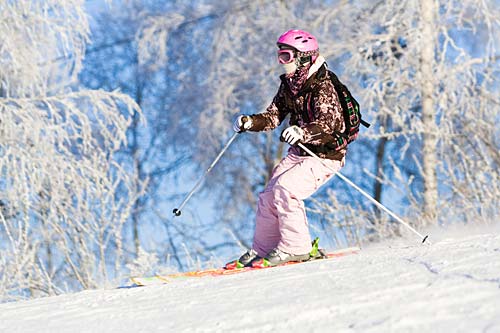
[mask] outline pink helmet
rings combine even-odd
[[[277,46],[284,45],[290,46],[296,49],[300,52],[318,52],[319,48],[317,40],[314,36],[307,32],[300,30],[289,30],[281,35],[277,42]]]

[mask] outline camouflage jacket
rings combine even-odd
[[[290,115],[289,126],[296,125],[304,129],[304,139],[302,143],[322,158],[340,160],[344,159],[347,149],[336,150],[324,148],[327,143],[332,142],[334,133],[344,131],[345,127],[341,105],[333,84],[327,74],[326,64],[322,64],[320,68],[309,77],[297,94],[293,96],[284,74],[280,77],[281,83],[278,91],[269,107],[262,113],[252,115],[253,124],[249,131],[264,131],[273,129],[279,126],[289,113]],[[302,155],[308,155],[303,151]]]

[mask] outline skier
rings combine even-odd
[[[279,63],[283,65],[285,73],[280,76],[281,82],[277,93],[265,112],[252,115],[240,115],[235,119],[233,127],[236,132],[251,131],[255,132],[270,130],[279,126],[288,114],[290,115],[289,126],[281,133],[281,139],[291,145],[286,156],[274,169],[266,188],[259,195],[254,236],[252,248],[245,253],[236,261],[228,263],[225,267],[264,266],[274,266],[291,261],[304,261],[310,259],[311,242],[303,200],[309,197],[334,175],[333,171],[339,171],[344,165],[347,147],[332,148],[332,139],[335,133],[343,132],[345,128],[341,105],[333,84],[328,77],[326,61],[319,53],[317,39],[309,33],[301,30],[289,30],[280,36],[277,42]],[[323,159],[324,165],[295,145],[300,142]]]

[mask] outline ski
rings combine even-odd
[[[326,257],[322,258],[322,257],[300,262],[292,261],[280,265],[269,267],[247,267],[230,269],[222,268],[213,268],[202,270],[176,273],[165,275],[159,275],[144,277],[132,277],[131,282],[136,286],[141,286],[160,285],[173,282],[179,280],[193,278],[197,278],[209,276],[213,277],[227,275],[240,274],[246,272],[264,269],[275,268],[279,267],[305,263],[313,261],[323,260],[327,260],[357,253],[360,251],[360,247],[350,247],[326,253]]]

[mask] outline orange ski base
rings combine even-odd
[[[179,279],[210,276],[216,276],[238,274],[245,272],[278,267],[303,263],[305,262],[288,262],[284,264],[272,267],[248,267],[231,269],[219,268],[214,268],[202,270],[176,273],[165,275],[159,275],[147,277],[132,277],[131,280],[136,286],[143,286],[163,284],[170,283]],[[312,260],[312,261],[321,260],[326,260],[352,254],[356,254],[361,250],[357,247],[352,247],[331,252],[327,254],[328,258]]]

